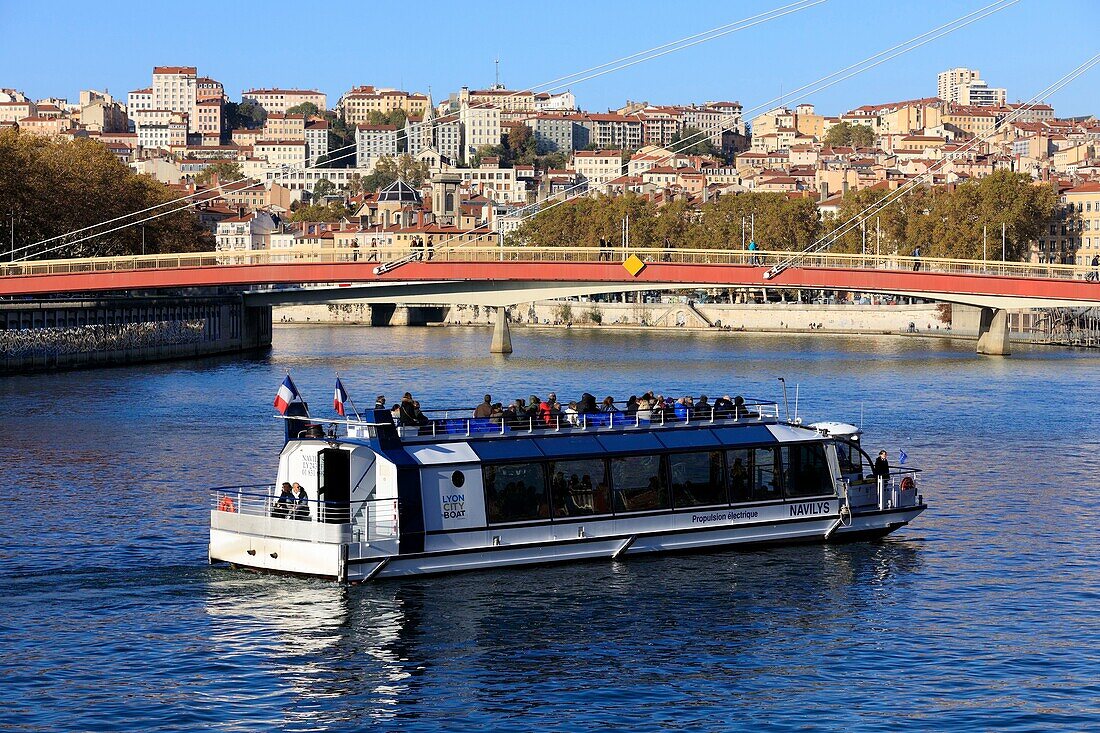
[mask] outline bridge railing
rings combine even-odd
[[[459,262],[603,263],[618,264],[632,254],[652,265],[739,265],[766,268],[787,260],[795,253],[788,251],[753,251],[738,249],[629,248],[457,246],[449,247],[307,248],[141,255],[0,263],[0,277],[11,277],[127,271],[293,264],[381,264],[407,258],[411,264]],[[817,253],[801,256],[793,267],[911,271],[1069,280],[1085,278],[1094,268],[1087,265],[1046,264],[866,254]],[[399,278],[402,267],[390,271]]]

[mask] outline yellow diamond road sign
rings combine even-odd
[[[632,276],[636,277],[645,269],[646,265],[638,256],[633,254],[622,263],[622,265]]]

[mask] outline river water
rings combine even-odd
[[[1008,359],[977,357],[971,343],[936,339],[514,330],[515,356],[490,357],[486,329],[300,328],[277,328],[271,355],[1,379],[5,509],[0,527],[0,658],[5,694],[0,730],[467,730],[681,729],[686,730],[1080,730],[1100,728],[1100,489],[1100,418],[1097,407],[1100,360],[1088,353],[1021,348]],[[381,390],[392,400],[408,388],[428,407],[474,404],[487,389],[497,397],[597,394],[729,392],[777,399],[779,375],[799,386],[799,415],[864,423],[867,449],[906,450],[911,464],[925,469],[922,487],[931,508],[912,525],[881,542],[696,554],[473,573],[347,588],[321,581],[260,576],[206,565],[207,486],[271,481],[282,425],[270,418],[273,393],[288,368],[318,415],[329,415],[334,372],[363,407]]]

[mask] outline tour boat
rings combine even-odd
[[[275,484],[212,489],[209,560],[252,569],[358,582],[380,578],[580,560],[621,559],[642,554],[805,542],[836,542],[882,537],[909,523],[926,508],[915,468],[894,469],[889,476],[872,476],[873,461],[860,445],[860,429],[844,423],[801,424],[800,420],[781,419],[777,402],[751,399],[735,410],[678,406],[673,411],[540,416],[511,420],[467,417],[472,411],[435,411],[417,427],[396,425],[389,409],[332,422],[284,415],[286,429]],[[301,484],[306,496],[292,512],[280,498],[282,482]]]

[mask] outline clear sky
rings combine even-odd
[[[221,80],[234,100],[245,87],[314,87],[329,94],[330,104],[352,85],[371,84],[431,93],[437,102],[463,85],[485,87],[494,82],[494,58],[500,58],[501,81],[511,88],[546,89],[546,81],[787,4],[792,0],[757,0],[680,3],[663,0],[633,0],[621,3],[561,0],[462,3],[427,1],[249,3],[145,0],[118,2],[0,0],[0,86],[20,89],[33,97],[60,96],[75,101],[81,88],[105,88],[117,95],[150,85],[153,65],[196,65],[200,74]],[[738,99],[748,109],[982,6],[992,0],[828,0],[822,4],[786,17],[571,87],[583,109],[602,111],[632,99],[666,104]],[[812,102],[825,114],[835,114],[862,104],[936,95],[936,73],[955,66],[978,68],[989,85],[1008,88],[1009,101],[1027,99],[1100,49],[1088,31],[1100,17],[1098,0],[1022,0],[1019,4],[818,94],[787,97],[785,103]],[[1050,100],[1060,116],[1100,113],[1100,71],[1098,67]]]

